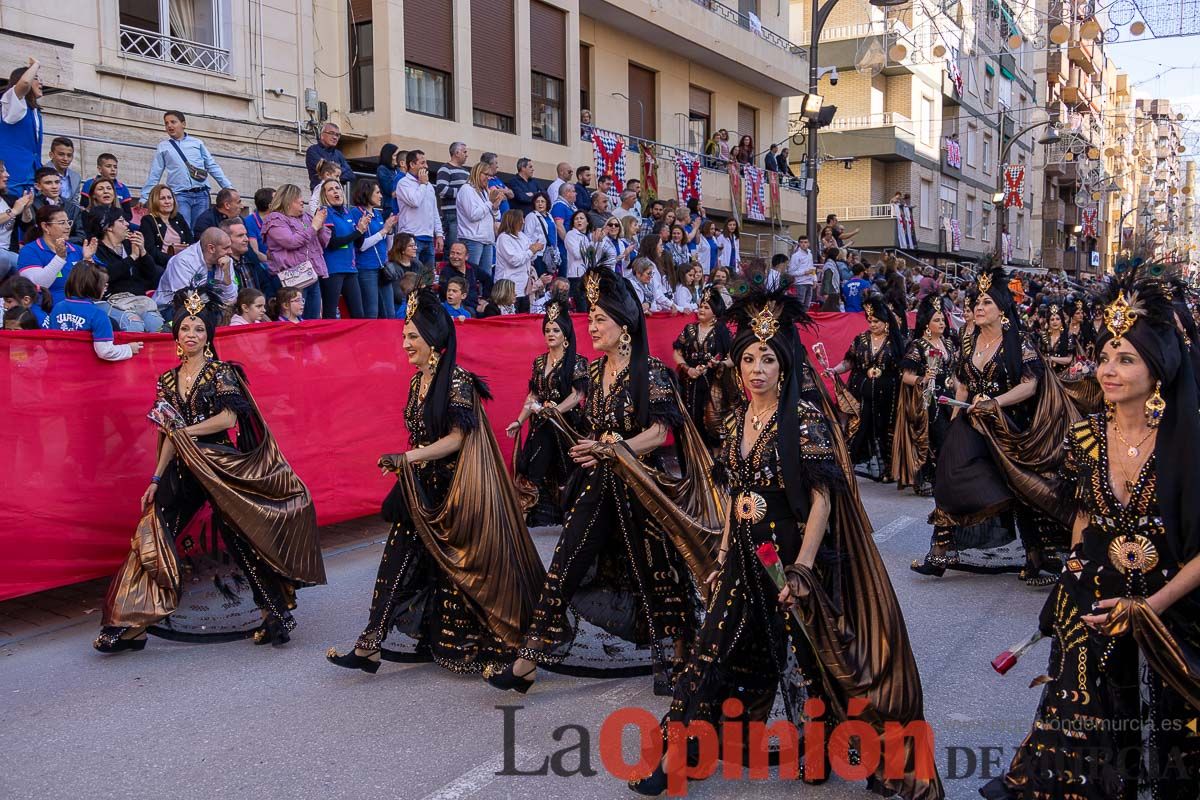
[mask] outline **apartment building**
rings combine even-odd
[[[1033,12],[996,0],[961,0],[949,3],[917,4],[886,12],[860,0],[842,0],[833,12],[819,39],[819,67],[838,67],[838,84],[823,81],[820,90],[825,103],[838,106],[832,124],[819,133],[820,216],[835,212],[846,227],[862,229],[854,244],[869,249],[895,248],[899,244],[891,199],[896,192],[910,195],[916,226],[916,255],[935,263],[974,261],[1002,247],[996,236],[1006,231],[1004,259],[1014,265],[1029,265],[1035,254],[1030,217],[1042,190],[1032,171],[1034,149],[1040,130],[1015,135],[1035,119],[1034,57],[1026,42],[1012,38],[1030,27]],[[1001,152],[1006,161],[1028,167],[1021,208],[999,208],[991,201],[1001,182]],[[797,1],[792,4],[792,39],[807,43],[809,4]]]
[[[235,184],[246,190],[304,177],[296,171],[322,120],[341,125],[343,152],[370,170],[383,143],[424,149],[434,161],[445,159],[449,142],[466,141],[474,155],[489,150],[499,153],[502,171],[512,172],[519,157],[533,158],[537,176],[552,179],[556,163],[594,164],[592,145],[580,136],[580,110],[587,108],[597,128],[659,144],[659,186],[664,197],[675,195],[673,148],[699,152],[713,130],[752,135],[759,151],[788,137],[785,99],[807,85],[807,59],[787,39],[789,6],[743,0],[561,0],[123,0],[83,4],[70,18],[36,0],[7,0],[0,8],[0,41],[13,67],[33,53],[45,63],[47,82],[65,91],[45,98],[46,131],[74,137],[85,173],[100,151],[113,150],[122,161],[122,179],[132,186],[143,181],[152,146],[162,137],[161,110],[175,107],[188,114],[189,131],[205,139]],[[703,204],[720,215],[732,208],[728,175],[705,169]],[[786,188],[781,194],[784,221],[803,220],[803,195]],[[636,145],[629,147],[625,174],[636,177],[640,167]]]
[[[1161,258],[1178,258],[1187,248],[1187,225],[1184,215],[1186,210],[1185,199],[1190,192],[1190,185],[1186,183],[1187,171],[1182,155],[1187,151],[1182,141],[1181,114],[1174,112],[1169,99],[1138,99],[1135,104],[1143,119],[1147,136],[1144,142],[1150,155],[1147,180],[1139,189],[1138,204],[1146,213],[1143,219],[1145,230],[1156,246],[1155,255]],[[1189,187],[1187,195],[1183,190],[1185,186]]]

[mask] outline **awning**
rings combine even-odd
[[[985,62],[985,70],[988,75],[993,76],[995,75],[995,70],[991,62]]]
[[[1015,76],[1005,67],[1001,66],[1000,71],[1001,75],[1009,80],[1015,80]]]

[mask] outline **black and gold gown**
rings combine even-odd
[[[851,366],[848,389],[859,404],[858,425],[848,443],[851,460],[856,464],[876,462],[880,473],[871,475],[875,480],[889,479],[892,456],[892,446],[900,382],[900,366],[896,361],[890,341],[886,338],[877,351],[872,349],[870,332],[865,332],[856,336],[845,355],[845,359]]]
[[[577,669],[562,663],[569,654],[577,632],[578,617],[637,647],[649,647],[658,690],[669,682],[674,641],[690,643],[698,623],[699,601],[693,573],[668,535],[637,498],[610,459],[601,459],[593,468],[577,470],[568,491],[569,511],[519,656],[536,663],[579,674],[617,674],[603,665]],[[620,370],[607,392],[602,381],[607,355],[589,364],[589,381],[581,435],[622,448],[621,441],[643,432],[633,405],[628,367]],[[658,359],[649,358],[650,421],[676,430],[685,423],[670,370]],[[636,461],[650,465],[657,459],[648,453]]]
[[[1064,477],[1080,512],[1088,516],[1088,523],[1041,615],[1040,628],[1053,637],[1048,676],[1031,731],[1020,745],[1006,775],[989,783],[981,792],[987,798],[1071,798],[1079,800],[1132,800],[1142,791],[1159,800],[1195,800],[1200,784],[1200,739],[1189,728],[1199,711],[1156,670],[1157,659],[1132,635],[1107,636],[1088,628],[1081,619],[1098,600],[1115,597],[1146,598],[1164,586],[1181,568],[1166,537],[1157,501],[1155,455],[1149,458],[1138,475],[1128,503],[1122,506],[1112,489],[1104,414],[1093,415],[1073,426],[1068,437]],[[1200,621],[1193,602],[1180,601],[1160,618],[1166,634],[1186,652],[1200,653]]]
[[[535,413],[528,420],[529,428],[527,436],[514,450],[514,462],[517,485],[522,495],[522,503],[526,508],[526,520],[531,527],[562,524],[562,491],[575,466],[569,455],[571,443],[544,415]],[[541,406],[555,405],[566,399],[563,395],[561,373],[566,368],[561,359],[553,365],[547,374],[548,352],[534,357],[528,390]],[[577,353],[571,369],[571,386],[574,391],[586,396],[588,382],[588,361]],[[563,416],[574,426],[578,426],[583,415],[578,406]]]
[[[1042,332],[1037,338],[1040,352],[1047,358],[1056,357],[1067,357],[1076,358],[1081,352],[1078,336],[1065,329],[1060,331],[1057,337],[1047,330]],[[1070,368],[1071,364],[1052,364],[1054,371],[1061,376]]]
[[[936,469],[935,508],[929,519],[934,528],[933,542],[959,554],[958,568],[986,572],[1018,571],[1024,558],[1006,549],[1018,534],[1027,554],[1050,554],[1067,548],[1070,512],[1056,482],[1063,455],[1060,444],[1068,426],[1080,418],[1052,370],[1045,370],[1045,362],[1027,337],[1022,337],[1021,356],[1022,371],[1017,381],[1010,380],[1005,365],[1005,344],[1003,340],[981,368],[972,361],[979,334],[977,330],[964,338],[957,362],[957,382],[966,387],[968,399],[981,394],[993,398],[1012,390],[1022,379],[1038,380],[1036,395],[985,417],[959,413],[949,426]],[[964,549],[976,551],[961,559]]]
[[[709,447],[714,449],[720,446],[724,428],[723,423],[724,417],[729,408],[736,403],[736,392],[724,366],[710,367],[695,379],[689,377],[683,367],[678,370],[681,392],[687,412]],[[672,346],[684,359],[688,367],[708,366],[713,359],[724,361],[729,355],[723,350],[716,326],[722,323],[716,322],[705,337],[701,338],[699,323],[687,323]]]
[[[184,426],[194,425],[230,410],[236,415],[237,440],[227,430],[193,438],[172,430],[167,434],[177,453],[162,475],[153,505],[145,511],[133,536],[131,553],[110,584],[103,608],[102,643],[111,644],[130,628],[143,628],[161,637],[190,641],[219,641],[247,637],[272,617],[285,632],[293,630],[296,589],[326,582],[311,496],[281,454],[237,366],[210,358],[201,369],[191,390],[184,393],[175,368],[158,378],[156,398],[177,410]],[[206,507],[212,511],[208,521],[197,515]]]
[[[1095,375],[1095,366],[1088,356],[1093,348],[1083,346],[1081,335],[1064,328],[1056,338],[1046,330],[1038,338],[1039,348],[1045,357],[1071,357],[1073,361],[1066,364],[1052,364],[1054,371],[1061,380],[1065,391],[1081,414],[1085,415],[1096,413],[1103,408],[1102,392]]]
[[[921,494],[928,493],[935,477],[937,460],[950,426],[950,407],[937,403],[940,396],[954,396],[953,385],[958,355],[949,339],[944,337],[942,347],[937,349],[930,341],[923,338],[910,342],[900,363],[901,372],[910,371],[923,381],[933,369],[933,383],[928,393],[918,384],[910,387],[901,381],[898,402],[892,456],[892,474],[900,490],[912,486]]]
[[[433,661],[452,672],[471,673],[511,662],[519,631],[527,620],[532,597],[543,573],[537,554],[525,528],[514,488],[508,479],[480,401],[476,376],[456,366],[450,384],[448,411],[452,427],[464,434],[462,448],[448,457],[401,466],[396,486],[384,504],[384,517],[393,524],[377,574],[367,626],[355,644],[363,650],[382,650],[382,657],[394,661]],[[438,439],[426,427],[424,400],[420,393],[421,374],[413,376],[404,413],[411,448],[428,446]],[[388,642],[393,633],[400,639]]]

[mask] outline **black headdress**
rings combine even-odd
[[[1022,360],[1022,337],[1021,318],[1008,285],[1008,275],[1001,265],[991,260],[981,264],[977,288],[968,295],[969,304],[973,309],[981,293],[986,293],[997,305],[1007,323],[1002,329],[1003,351],[1003,362],[1009,381],[1014,385],[1020,381],[1023,369]],[[977,328],[974,334],[978,338],[979,332]]]
[[[630,283],[606,266],[593,266],[583,276],[586,297],[590,306],[599,307],[623,329],[623,335],[629,335],[630,358],[628,371],[632,398],[640,426],[649,427],[650,419],[648,345],[644,315],[640,300],[632,293]]]
[[[714,332],[719,352],[726,354],[730,352],[732,337],[728,328],[722,318],[726,313],[727,309],[721,292],[711,284],[702,290],[700,297],[700,304],[707,304],[712,312],[717,322],[714,327]]]
[[[923,337],[933,316],[937,313],[945,314],[941,296],[935,293],[931,293],[923,298],[918,305],[916,316],[916,322],[913,334],[913,339],[919,339]]]
[[[171,329],[173,337],[177,340],[182,323],[188,318],[197,318],[204,322],[207,333],[209,348],[215,353],[214,340],[217,328],[221,321],[224,313],[224,307],[220,297],[212,294],[206,286],[183,288],[175,292],[172,301],[174,310]]]
[[[879,294],[873,293],[863,298],[863,310],[868,319],[875,318],[886,322],[888,329],[888,348],[891,352],[895,363],[899,363],[903,355],[905,344],[904,338],[895,315],[889,303]]]
[[[427,432],[437,438],[445,436],[453,426],[449,407],[452,378],[457,365],[456,352],[456,334],[454,323],[439,298],[430,289],[421,289],[408,295],[406,310],[406,321],[413,323],[421,337],[437,355],[437,367],[427,394],[423,410]],[[483,384],[476,380],[475,387],[482,397],[490,399],[490,395]]]
[[[1186,345],[1176,326],[1169,289],[1161,279],[1137,277],[1131,270],[1109,286],[1103,313],[1104,327],[1097,336],[1097,353],[1112,339],[1128,341],[1145,361],[1154,379],[1161,382],[1161,395],[1166,404],[1158,430],[1155,453],[1159,505],[1168,538],[1181,565],[1200,553],[1200,421],[1197,415],[1197,387]]]
[[[554,323],[560,329],[565,341],[564,352],[559,373],[560,390],[563,397],[569,397],[573,391],[573,379],[576,354],[576,345],[575,332],[569,313],[569,306],[561,300],[553,299],[546,303],[542,326],[543,333],[547,324]]]
[[[763,343],[770,347],[779,360],[782,372],[777,417],[780,456],[786,477],[785,485],[790,506],[798,516],[803,516],[808,503],[804,485],[790,477],[801,475],[800,463],[799,418],[796,412],[801,396],[802,377],[799,372],[808,359],[796,326],[812,328],[813,321],[799,300],[781,290],[770,293],[752,292],[734,302],[725,316],[738,328],[731,347],[731,357],[736,369],[745,350],[753,344]]]
[[[1048,324],[1049,319],[1056,316],[1059,320],[1064,330],[1069,326],[1070,322],[1071,311],[1066,301],[1058,298],[1052,298],[1043,304],[1041,308],[1041,315]]]

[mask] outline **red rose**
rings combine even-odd
[[[777,550],[772,542],[765,542],[758,547],[756,552],[759,559],[765,566],[769,567],[779,564],[780,560]]]

